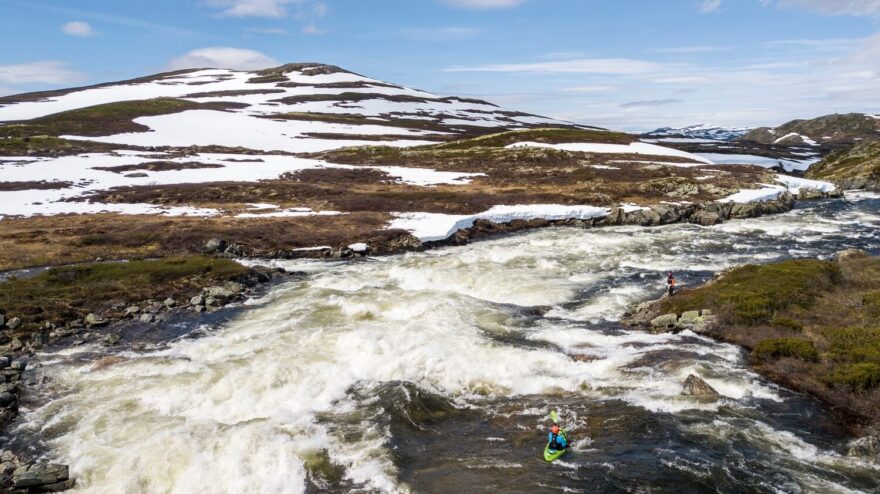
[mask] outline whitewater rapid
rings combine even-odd
[[[845,437],[814,401],[777,387],[749,371],[742,350],[689,333],[654,335],[624,330],[616,322],[628,304],[660,293],[666,271],[675,271],[685,285],[701,283],[716,272],[737,264],[803,256],[827,256],[849,246],[877,251],[880,196],[856,193],[846,201],[813,203],[786,214],[710,227],[679,225],[658,228],[546,229],[453,248],[345,263],[278,261],[273,264],[307,272],[303,278],[277,286],[220,328],[192,327],[200,336],[179,338],[151,349],[123,351],[120,359],[95,361],[93,348],[77,348],[40,356],[43,366],[29,372],[47,380],[42,397],[22,412],[17,432],[43,441],[50,459],[69,464],[78,484],[74,492],[116,493],[489,492],[595,492],[682,490],[686,492],[873,492],[880,488],[880,469],[845,456]],[[556,406],[575,440],[575,452],[552,466],[540,460],[549,408]],[[704,377],[724,398],[711,402],[681,395],[681,383],[691,373]]]

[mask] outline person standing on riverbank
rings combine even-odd
[[[668,272],[667,280],[666,282],[667,288],[667,292],[669,296],[673,296],[675,291],[676,284],[676,280],[672,272]]]

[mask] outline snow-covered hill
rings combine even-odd
[[[103,135],[88,135],[90,141],[139,146],[196,146],[219,145],[267,151],[307,152],[381,141],[386,145],[413,145],[451,139],[462,134],[469,135],[540,126],[577,127],[570,123],[500,108],[485,101],[454,97],[445,97],[361,76],[334,66],[318,64],[292,64],[253,73],[221,69],[189,70],[83,88],[0,98],[0,122],[44,119],[57,114],[114,103],[168,98],[196,104],[215,105],[209,108],[193,108],[135,117],[134,123],[145,127],[143,132],[113,132],[112,128]],[[79,140],[85,137],[74,133],[60,137]]]
[[[744,127],[723,127],[702,124],[679,128],[665,127],[643,134],[642,137],[650,139],[656,139],[660,141],[672,142],[676,139],[685,139],[689,142],[694,142],[694,140],[730,141],[738,139],[747,133],[752,129]]]

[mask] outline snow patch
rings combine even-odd
[[[573,206],[553,204],[539,204],[535,205],[503,205],[495,206],[484,212],[471,215],[454,215],[435,213],[414,212],[408,213],[394,213],[396,217],[388,226],[389,229],[401,229],[409,231],[423,242],[444,240],[457,231],[471,227],[475,221],[480,219],[487,220],[497,223],[508,223],[515,220],[545,219],[550,220],[577,219],[592,219],[606,216],[610,213],[610,209],[591,206]]]

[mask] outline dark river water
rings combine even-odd
[[[48,378],[44,396],[23,412],[16,434],[42,440],[50,459],[70,464],[81,492],[133,493],[250,492],[396,492],[409,493],[534,492],[609,493],[880,492],[880,466],[846,457],[847,436],[814,400],[777,387],[749,371],[742,350],[689,333],[653,335],[625,330],[616,323],[628,304],[661,294],[666,271],[675,271],[683,284],[694,286],[729,266],[794,257],[825,257],[852,246],[879,253],[880,195],[852,194],[845,200],[808,203],[787,214],[709,227],[674,225],[660,228],[544,229],[464,246],[349,263],[282,262],[286,268],[308,271],[306,278],[279,285],[237,315],[194,337],[123,353],[118,361],[99,366],[81,356],[95,349],[79,348],[41,356],[44,365],[30,373]],[[574,450],[552,465],[541,460],[551,409],[556,409],[574,441]],[[724,396],[718,401],[680,395],[682,382],[691,373],[702,377]],[[534,306],[552,306],[543,316]]]

